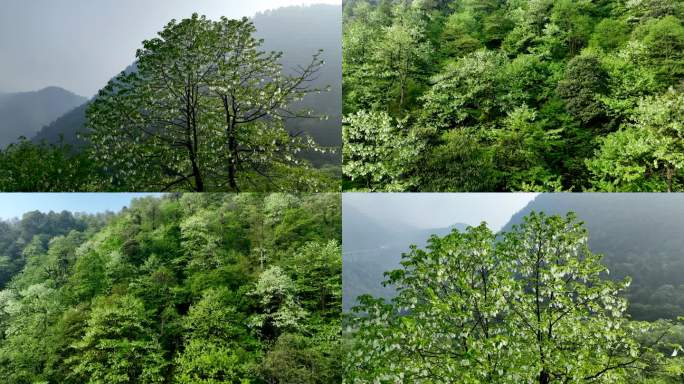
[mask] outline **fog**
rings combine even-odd
[[[404,224],[423,229],[447,227],[456,223],[463,223],[473,225],[486,221],[492,229],[498,230],[504,226],[514,214],[524,207],[538,195],[534,193],[512,193],[508,194],[488,193],[433,194],[429,193],[411,194],[361,194],[349,193],[343,195],[343,206],[353,207],[367,216],[377,221],[389,223],[398,221]]]
[[[146,0],[30,0],[4,0],[0,8],[0,93],[28,91],[41,89],[48,86],[58,86],[86,97],[91,97],[115,75],[132,63],[142,40],[154,37],[169,20],[188,17],[194,12],[216,19],[222,16],[237,18],[280,7],[321,3],[341,5],[341,0]]]

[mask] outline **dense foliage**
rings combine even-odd
[[[13,143],[0,152],[0,191],[13,192],[59,192],[98,191],[109,178],[105,177],[105,172],[97,167],[93,161],[86,154],[73,151],[70,146],[62,144],[49,144],[43,143],[35,144],[22,138],[18,143]],[[108,189],[115,189],[113,185]]]
[[[682,326],[664,321],[650,323],[631,321],[625,314],[627,301],[622,294],[630,282],[629,277],[619,282],[607,279],[608,270],[588,247],[588,233],[572,214],[565,217],[532,213],[521,224],[498,236],[484,224],[461,232],[456,230],[444,237],[432,236],[425,250],[413,246],[403,257],[402,268],[388,273],[387,284],[396,287],[397,296],[389,302],[364,295],[350,320],[352,346],[345,373],[347,383],[391,383],[402,382],[425,383],[674,383],[682,380],[684,361],[678,355],[681,351]]]
[[[18,221],[0,223],[0,250],[2,254],[0,304],[0,373],[4,382],[19,383],[328,383],[341,380],[340,326],[341,297],[340,204],[338,195],[185,194],[135,200],[131,207],[115,215],[83,216],[31,213]]]
[[[523,190],[678,191],[684,188],[683,132],[684,100],[684,6],[681,1],[663,0],[560,0],[349,0],[344,5],[344,169],[348,189],[426,191],[506,191]]]
[[[138,50],[136,70],[118,77],[102,90],[87,111],[93,158],[104,167],[109,168],[135,190],[153,187],[166,191],[176,186],[193,191],[219,190],[223,191],[258,190],[318,190],[327,189],[312,174],[316,172],[298,159],[297,154],[304,150],[319,149],[311,138],[291,136],[284,127],[283,119],[311,115],[313,111],[298,111],[291,108],[292,104],[303,99],[307,94],[320,91],[309,86],[324,63],[318,53],[294,75],[284,75],[279,60],[283,53],[263,52],[260,48],[262,42],[253,36],[256,31],[251,21],[222,19],[215,22],[195,14],[192,18],[169,23],[157,38],[143,42],[143,48]]]

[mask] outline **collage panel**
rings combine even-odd
[[[339,194],[194,194],[0,194],[0,382],[9,384],[160,383],[325,383],[341,382],[342,363],[341,330],[341,203]]]
[[[0,192],[331,192],[340,190],[341,168],[341,8],[339,0],[199,0],[190,2],[179,0],[108,0],[84,6],[83,0],[3,0],[0,16],[0,49],[3,53],[0,82]]]
[[[681,382],[684,365],[682,344],[684,340],[684,245],[683,241],[684,194],[386,194],[348,193],[343,195],[343,276],[344,340],[350,347],[344,375],[346,383],[657,383],[661,384]]]
[[[684,192],[684,180],[684,0],[197,0],[2,0],[0,15],[0,384],[673,384],[684,383]]]
[[[343,92],[344,190],[384,192],[659,192],[684,190],[684,24],[684,2],[675,0],[347,0],[343,4]]]

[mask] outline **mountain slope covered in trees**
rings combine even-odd
[[[603,261],[610,270],[609,278],[620,279],[629,275],[633,280],[627,292],[630,304],[628,311],[635,319],[652,320],[663,318],[675,318],[684,312],[684,240],[681,235],[684,231],[684,197],[678,194],[668,195],[636,194],[541,194],[526,207],[515,215],[503,230],[508,230],[533,211],[564,215],[573,211],[585,223],[590,235],[589,244],[591,251],[605,255]]]
[[[341,380],[341,358],[339,345],[341,294],[340,195],[176,194],[158,198],[138,199],[118,214],[91,216],[30,213],[18,221],[0,223],[3,282],[0,294],[0,374],[6,382],[17,383],[254,383],[328,383]]]
[[[485,0],[349,0],[344,4],[344,171],[348,189],[400,191],[672,191],[684,189],[684,147],[682,143],[684,107],[684,2],[668,0]]]

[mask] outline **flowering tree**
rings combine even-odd
[[[109,171],[115,180],[138,189],[172,190],[185,189],[198,191],[215,190],[240,191],[240,185],[249,183],[252,190],[277,189],[278,181],[293,173],[305,178],[312,176],[298,171],[311,169],[296,156],[304,149],[320,150],[310,138],[291,134],[284,128],[283,119],[298,117],[316,117],[311,110],[297,110],[292,106],[309,93],[320,90],[311,86],[324,62],[317,52],[309,64],[286,76],[279,61],[282,53],[260,51],[262,41],[252,37],[256,29],[248,19],[212,21],[194,14],[190,19],[170,22],[156,38],[144,42],[137,54],[136,70],[120,75],[103,89],[88,110],[88,124],[92,132],[91,137],[93,157]]]
[[[636,340],[635,333],[639,323],[629,323],[624,315],[628,303],[620,295],[630,281],[615,282],[603,278],[609,272],[600,262],[601,257],[588,250],[586,229],[571,215],[565,218],[533,213],[519,226],[499,238],[483,224],[463,233],[455,231],[443,238],[432,237],[425,251],[414,246],[403,258],[401,269],[388,273],[387,283],[395,286],[398,294],[390,303],[364,295],[355,311],[360,315],[352,319],[355,347],[349,358],[346,376],[348,383],[392,383],[403,382],[426,383],[611,383],[625,378],[630,369],[642,367],[644,356],[654,351]]]

